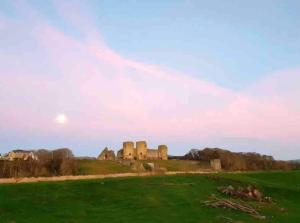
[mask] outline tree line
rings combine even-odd
[[[43,149],[34,151],[35,155],[39,158],[36,160],[31,159],[25,160],[19,159],[15,159],[11,161],[7,160],[0,160],[0,178],[19,177],[37,177],[42,176],[47,177],[51,176],[68,175],[75,175],[78,171],[78,165],[76,160],[71,150],[67,148],[60,148],[62,149],[50,150]]]
[[[244,171],[249,170],[253,171],[258,170],[284,170],[299,169],[300,165],[299,164],[286,161],[275,160],[272,156],[264,155],[258,153],[250,152],[245,153],[241,152],[233,152],[226,150],[218,148],[206,148],[202,150],[193,149],[181,158],[188,160],[195,160],[208,161],[212,159],[220,159],[221,163],[223,169],[228,170],[237,170]]]

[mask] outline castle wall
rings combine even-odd
[[[147,154],[147,159],[150,160],[155,160],[159,159],[159,155],[158,150],[148,149]]]
[[[123,149],[120,149],[117,153],[117,159],[124,159],[123,156]]]

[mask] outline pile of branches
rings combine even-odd
[[[252,200],[262,202],[272,202],[272,201],[271,197],[265,197],[259,189],[255,187],[250,185],[246,187],[238,187],[234,188],[232,185],[225,187],[220,187],[219,186],[218,191],[222,193],[230,196],[235,198],[239,198],[245,200]]]
[[[252,207],[251,207],[247,205],[236,202],[231,200],[225,199],[220,199],[213,196],[209,198],[211,199],[202,203],[205,204],[203,205],[217,208],[218,207],[227,208],[243,212],[248,214],[258,219],[265,219],[265,216],[260,215],[260,213]]]

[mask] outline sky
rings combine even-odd
[[[10,1],[0,1],[0,154],[15,149],[33,149],[70,147],[77,156],[97,156],[106,145],[115,150],[121,149],[123,141],[147,140],[149,147],[154,148],[160,144],[168,144],[170,154],[181,155],[193,148],[218,147],[235,151],[248,151],[272,155],[277,159],[295,159],[300,157],[300,2],[296,0],[255,0],[247,1],[229,0],[225,1],[217,0],[206,1],[196,0],[135,1],[99,0],[82,1],[36,0],[29,1],[19,0]]]

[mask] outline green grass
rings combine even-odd
[[[169,171],[196,171],[205,169],[210,168],[210,164],[208,162],[202,161],[201,162],[197,161],[179,160],[155,160],[151,161],[143,161],[153,163],[157,166],[165,168]]]
[[[102,174],[121,173],[134,172],[130,167],[127,163],[127,165],[117,161],[112,161],[90,160],[79,160],[79,175],[85,175]],[[168,171],[195,171],[207,168],[209,168],[209,163],[205,162],[192,161],[182,160],[155,160],[151,161],[141,161],[146,163],[148,162],[153,163],[158,167],[162,167],[166,169]]]
[[[114,161],[110,161],[92,160],[79,160],[79,175],[89,175],[102,174],[121,173],[133,172],[130,167],[131,166],[121,164],[120,162]]]
[[[221,215],[244,222],[300,222],[300,171],[293,172],[274,172],[227,174],[216,174],[217,178],[201,175],[156,176],[146,177],[116,178],[112,179],[38,183],[5,185],[0,185],[0,223],[45,222],[65,222],[132,222],[206,222],[225,222]],[[270,205],[250,203],[260,208],[260,212],[268,218],[264,220],[257,220],[246,214],[221,208],[216,209],[202,206],[201,202],[206,200],[210,194],[217,194],[216,187],[220,185],[239,184],[247,184],[249,183],[256,185],[268,196],[272,197],[276,203]],[[286,212],[279,212],[280,207],[286,208]]]

